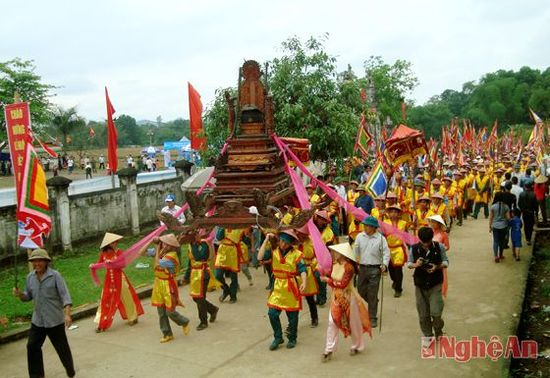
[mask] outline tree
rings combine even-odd
[[[157,143],[161,143],[165,141],[176,141],[180,140],[184,136],[189,137],[190,131],[189,120],[183,120],[182,117],[174,120],[163,123],[161,127],[155,130],[155,139]]]
[[[336,58],[328,54],[324,49],[324,43],[329,35],[325,35],[319,39],[311,38],[303,44],[297,37],[290,38],[282,43],[283,56],[272,60],[271,64],[272,70],[269,80],[269,86],[272,92],[275,106],[275,120],[276,130],[279,135],[286,136],[304,137],[309,139],[312,145],[311,154],[311,159],[328,160],[350,155],[359,119],[351,107],[342,102],[336,79]]]
[[[128,115],[123,114],[117,117],[116,117],[114,121],[117,128],[118,136],[118,140],[120,145],[140,145],[147,140],[144,130],[137,125],[136,120],[132,117]]]
[[[434,101],[425,105],[411,108],[408,114],[408,122],[409,126],[423,130],[426,138],[433,137],[439,137],[440,133],[441,127],[448,124],[453,115],[453,114],[445,104],[440,101]]]
[[[30,110],[32,122],[35,129],[40,128],[40,126],[47,124],[50,116],[50,110],[51,104],[48,97],[52,96],[51,91],[56,87],[41,82],[41,77],[35,73],[35,67],[32,61],[17,58],[4,62],[0,62],[0,103],[8,104],[13,102],[15,93],[19,94],[22,101],[28,101],[30,104]],[[4,112],[0,112],[0,138],[6,138]]]
[[[220,88],[215,91],[215,98],[211,105],[208,105],[204,114],[203,121],[203,126],[207,139],[207,150],[202,155],[202,160],[205,164],[212,165],[214,160],[218,155],[225,141],[229,135],[229,130],[228,126],[229,122],[228,108],[225,98],[225,92],[229,92],[231,96],[235,96],[237,92],[235,88]]]
[[[398,59],[393,64],[389,64],[383,61],[382,57],[378,56],[372,56],[364,62],[365,73],[367,81],[372,80],[376,92],[375,98],[381,119],[385,119],[388,115],[391,118],[394,124],[401,122],[401,105],[407,94],[411,92],[418,84],[418,79],[413,73],[410,62]]]
[[[74,107],[67,109],[58,106],[52,111],[51,126],[58,134],[59,132],[62,136],[62,142],[64,146],[71,144],[71,139],[69,135],[73,130],[80,131],[85,125],[85,120],[77,114],[76,108]]]
[[[497,118],[501,127],[522,125],[534,123],[529,116],[529,107],[545,120],[550,116],[550,67],[542,73],[538,70],[523,66],[518,72],[501,70],[483,75],[478,83],[471,81],[464,83],[460,92],[448,89],[438,95],[431,98],[425,105],[414,107],[409,113],[409,119],[415,127],[422,127],[428,135],[444,124],[448,124],[451,117],[469,118],[477,127],[491,126]],[[448,119],[444,120],[447,115],[445,108],[451,113]]]

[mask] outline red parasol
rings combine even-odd
[[[385,147],[387,151],[387,154],[395,167],[407,161],[411,160],[418,155],[427,154],[428,151],[423,132],[408,127],[402,124],[395,128],[391,136],[385,142]]]

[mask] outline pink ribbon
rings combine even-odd
[[[332,265],[332,259],[330,254],[322,239],[320,232],[311,219],[307,223],[309,234],[313,244],[315,253],[321,272],[326,273],[330,272]],[[286,164],[286,170],[290,177],[296,193],[300,207],[303,209],[309,209],[310,207],[309,199],[306,188],[298,175],[289,165],[285,150],[285,146],[277,136],[273,135],[273,138],[278,147],[281,152]]]
[[[141,250],[146,246],[151,243],[154,238],[159,236],[164,231],[167,229],[167,225],[162,225],[150,233],[123,252],[114,260],[109,262],[90,264],[91,275],[96,286],[100,286],[100,282],[97,276],[97,269],[122,269],[134,261],[139,255]],[[210,175],[203,185],[195,192],[199,195],[208,187],[214,186],[210,182],[213,176],[214,172],[213,170]],[[177,218],[190,207],[186,202],[173,216]],[[227,150],[228,144],[226,141],[222,149],[222,154]],[[213,230],[210,236],[213,236]]]
[[[312,180],[315,184],[319,185],[324,192],[333,200],[337,202],[340,206],[345,208],[347,212],[351,212],[356,218],[362,220],[369,215],[365,211],[350,204],[336,193],[333,189],[329,187],[323,182],[315,178],[286,144],[276,135],[272,134],[273,139],[281,151],[288,153],[290,157],[299,169]],[[379,222],[381,232],[385,235],[393,235],[406,244],[411,245],[416,243],[419,241],[417,237],[405,231],[401,230],[392,225],[383,222]]]

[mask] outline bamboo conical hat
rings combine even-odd
[[[540,184],[545,183],[549,180],[548,179],[547,177],[543,175],[538,175],[540,176],[537,176],[534,182]]]
[[[101,249],[116,241],[117,241],[123,238],[123,236],[116,234],[107,232],[104,237],[100,246],[100,250]]]
[[[348,242],[334,245],[328,246],[328,248],[344,256],[353,261],[356,261],[356,256]]]
[[[159,238],[161,242],[174,247],[179,247],[180,245],[175,235],[173,234],[167,234],[165,235],[164,235]]]
[[[435,214],[437,215],[433,215],[426,218],[433,221],[434,221],[446,227],[446,223],[444,219],[439,214]]]

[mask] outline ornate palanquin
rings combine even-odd
[[[294,190],[285,171],[285,164],[271,136],[274,131],[273,102],[262,80],[262,73],[259,65],[256,61],[250,60],[245,62],[240,70],[238,92],[237,98],[233,98],[226,92],[225,97],[228,104],[230,136],[228,140],[228,149],[217,158],[214,175],[216,181],[215,188],[203,198],[188,190],[185,195],[193,216],[191,224],[194,228],[206,226],[229,226],[234,227],[251,225],[258,223],[272,227],[278,223],[270,206],[278,207],[291,202]],[[258,218],[249,212],[249,206],[255,206],[259,214]],[[215,207],[214,215],[206,217],[205,214]]]

